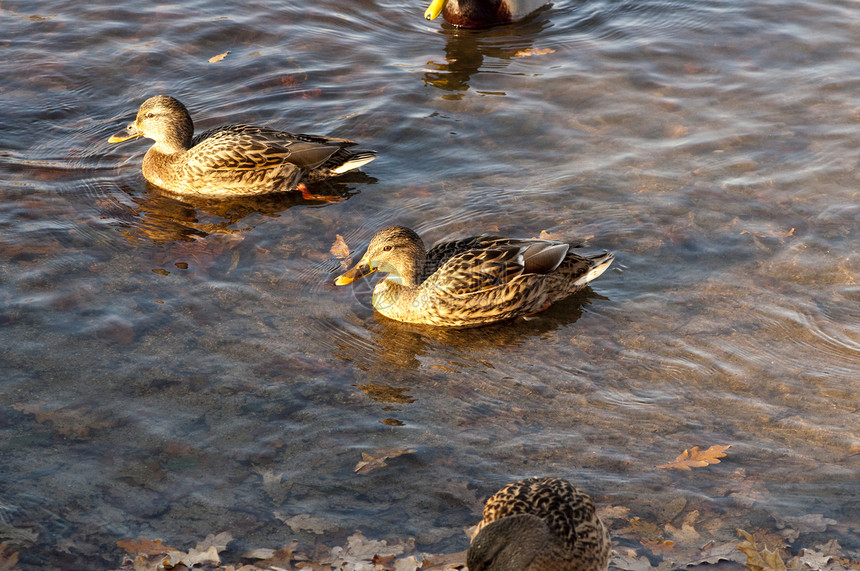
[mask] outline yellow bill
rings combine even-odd
[[[338,277],[335,281],[335,285],[341,286],[350,284],[376,271],[376,268],[373,268],[362,260],[353,268],[344,274]]]
[[[432,20],[439,16],[442,11],[443,10],[447,0],[433,0],[430,5],[424,13],[424,17],[429,20]]]
[[[109,138],[108,142],[113,143],[117,143],[129,140],[136,137],[143,136],[143,132],[138,129],[134,123],[127,126],[124,130],[119,132],[115,134]]]

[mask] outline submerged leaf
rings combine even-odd
[[[336,234],[336,239],[332,245],[330,249],[330,253],[335,257],[339,259],[343,259],[349,257],[350,253],[350,250],[344,239],[340,234]]]
[[[673,468],[685,470],[690,470],[694,467],[703,467],[712,464],[720,463],[719,458],[727,456],[724,452],[730,448],[730,445],[713,445],[706,450],[701,451],[697,445],[679,455],[673,462],[657,466],[657,468],[669,469]]]
[[[354,469],[354,473],[358,474],[365,473],[377,468],[387,466],[385,460],[402,455],[416,452],[416,449],[390,449],[386,450],[380,450],[373,454],[362,453],[362,460],[357,463]]]
[[[230,52],[228,51],[223,53],[222,53],[212,57],[208,60],[210,64],[211,63],[216,63],[222,61]]]
[[[760,552],[757,547],[754,536],[741,529],[736,530],[746,540],[740,542],[737,548],[748,557],[746,564],[750,571],[788,571],[785,564],[778,552],[763,548]]]

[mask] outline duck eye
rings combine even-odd
[[[156,115],[152,112],[147,112],[145,115],[146,118],[151,118],[155,116]]]
[[[392,250],[392,246],[391,245],[387,245],[383,247],[383,251],[390,251]]]

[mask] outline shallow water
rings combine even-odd
[[[848,2],[557,1],[522,23],[473,33],[423,19],[421,2],[193,2],[122,7],[37,0],[3,3],[0,139],[0,328],[2,375],[0,386],[0,538],[21,551],[22,567],[108,568],[122,559],[116,540],[145,536],[186,548],[209,533],[234,533],[227,560],[256,547],[279,547],[292,538],[333,545],[358,528],[370,537],[415,537],[422,550],[461,551],[485,497],[512,478],[547,474],[570,478],[592,493],[599,504],[628,506],[632,515],[664,527],[663,506],[680,496],[703,515],[703,540],[733,538],[735,526],[782,531],[798,548],[835,539],[858,560],[860,519],[860,280],[857,134],[860,128],[859,6]],[[589,289],[529,321],[457,333],[404,327],[372,313],[368,283],[334,288],[341,262],[328,252],[338,233],[358,255],[375,231],[394,221],[417,229],[428,243],[484,231],[534,237],[542,231],[616,254],[616,263]],[[310,201],[293,194],[225,202],[190,202],[166,196],[146,184],[139,170],[146,142],[109,145],[107,138],[130,121],[146,96],[167,92],[187,104],[199,130],[236,120],[355,139],[380,155],[360,172],[312,188],[340,201]],[[688,448],[731,444],[723,463],[686,472],[655,469]],[[353,474],[361,453],[415,449],[366,474]],[[305,529],[282,521],[305,514],[318,518]],[[791,524],[820,516],[823,526]]]

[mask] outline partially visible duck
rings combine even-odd
[[[389,274],[374,287],[372,305],[384,316],[403,322],[452,327],[471,327],[493,323],[545,310],[553,303],[582,289],[606,270],[615,258],[610,252],[585,257],[575,253],[567,242],[536,239],[517,239],[494,236],[477,236],[438,244],[426,252],[422,239],[413,230],[400,226],[392,226],[378,232],[372,239],[364,256],[351,270],[337,278],[336,285],[345,285],[377,271]]]
[[[551,0],[433,0],[424,15],[429,20],[435,19],[441,13],[446,21],[455,26],[465,28],[482,28],[511,23],[521,19],[547,4]]]
[[[606,571],[610,557],[610,536],[597,514],[592,499],[567,481],[556,478],[533,478],[510,483],[488,499],[467,555],[468,571]]]
[[[145,178],[154,185],[175,193],[217,197],[222,196],[253,195],[296,189],[301,181],[310,182],[339,175],[358,168],[375,159],[375,151],[348,149],[357,143],[353,141],[314,135],[294,134],[269,128],[242,124],[218,127],[195,136],[192,119],[184,105],[173,97],[161,95],[147,99],[141,106],[135,120],[123,130],[110,138],[109,142],[116,143],[142,136],[156,141],[144,156],[142,169]]]

